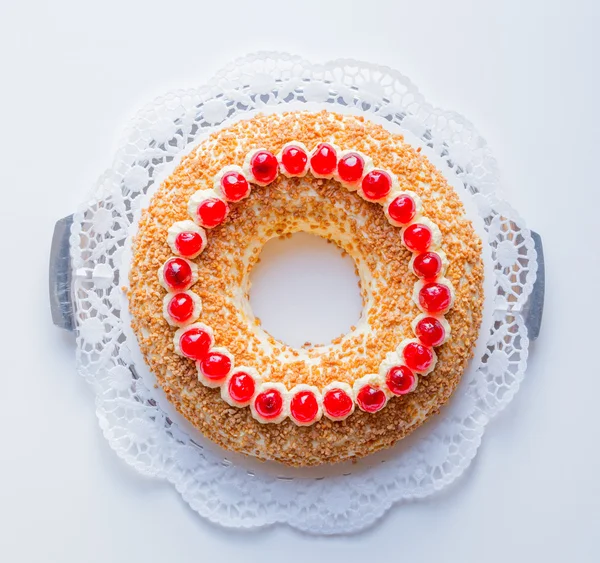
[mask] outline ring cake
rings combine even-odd
[[[331,113],[292,112],[278,115],[260,115],[218,131],[196,147],[158,189],[141,218],[134,242],[129,295],[132,324],[143,354],[157,381],[177,410],[211,440],[230,450],[299,467],[360,457],[389,446],[419,426],[448,400],[472,355],[479,328],[483,303],[481,243],[467,217],[458,195],[426,157],[399,137],[362,118]],[[328,345],[297,349],[278,341],[262,329],[249,304],[250,274],[266,241],[299,231],[311,232],[333,242],[354,259],[360,280],[363,311],[357,326]]]

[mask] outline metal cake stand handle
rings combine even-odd
[[[50,256],[49,273],[49,291],[52,319],[55,325],[69,331],[75,331],[75,321],[69,237],[73,220],[73,214],[61,219],[56,223],[53,236]],[[539,336],[542,320],[544,303],[545,283],[545,271],[542,241],[538,233],[531,231],[532,236],[537,253],[538,267],[537,275],[533,290],[523,309],[523,313],[530,340],[535,340]]]
[[[49,296],[53,323],[59,327],[71,331],[75,331],[75,323],[70,246],[69,238],[74,215],[69,215],[56,222],[51,245],[49,269]]]
[[[528,338],[532,341],[537,339],[540,332],[543,314],[545,294],[545,267],[542,240],[539,234],[534,231],[530,231],[537,254],[537,258],[538,266],[536,280],[532,291],[528,299],[523,308],[523,315],[528,332]]]

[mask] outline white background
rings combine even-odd
[[[5,313],[0,342],[3,366],[0,396],[0,560],[9,562],[252,561],[370,560],[391,561],[600,561],[599,369],[596,358],[600,294],[598,244],[600,118],[599,40],[600,8],[595,0],[414,1],[327,2],[323,0],[201,2],[105,0],[88,5],[84,1],[18,2],[0,0],[0,244],[4,264],[0,281]],[[396,507],[368,531],[349,537],[322,538],[304,535],[284,527],[248,532],[225,530],[208,523],[191,511],[168,484],[141,478],[112,453],[97,427],[91,390],[74,373],[74,339],[51,325],[46,285],[49,244],[55,220],[72,212],[103,169],[108,166],[123,124],[139,106],[170,89],[198,85],[231,59],[257,49],[288,50],[318,61],[345,56],[391,65],[408,75],[435,104],[461,112],[476,124],[498,157],[509,199],[545,241],[547,294],[542,336],[533,346],[526,380],[514,402],[491,424],[476,460],[459,482],[435,498]]]

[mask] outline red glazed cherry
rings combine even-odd
[[[446,285],[438,283],[429,283],[424,285],[419,292],[419,303],[423,310],[432,313],[438,313],[447,310],[450,306],[452,298],[450,289]]]
[[[262,150],[255,153],[252,158],[250,163],[252,174],[257,181],[263,184],[271,183],[277,176],[278,170],[278,163],[276,158],[272,153]]]
[[[196,255],[203,250],[204,242],[200,234],[196,232],[182,232],[177,235],[175,239],[175,246],[179,253],[184,256],[192,256]]]
[[[308,390],[303,391],[298,391],[291,400],[290,409],[292,417],[297,421],[301,423],[308,423],[312,421],[316,418],[318,411],[318,402],[313,392]]]
[[[227,203],[220,199],[212,198],[203,201],[199,206],[197,212],[200,224],[208,228],[212,228],[222,223],[228,215],[229,209]]]
[[[388,206],[388,213],[392,220],[396,221],[397,223],[406,224],[413,220],[416,214],[416,204],[411,196],[403,194],[395,198]]]
[[[310,164],[314,173],[315,173],[321,176],[329,176],[333,174],[336,168],[337,162],[337,155],[334,147],[326,143],[320,143],[315,150],[311,158]]]
[[[437,319],[433,317],[425,317],[418,322],[415,328],[415,334],[424,345],[435,347],[433,346],[438,346],[445,340],[445,331],[441,322]]]
[[[442,261],[440,256],[434,252],[425,252],[416,256],[413,262],[413,270],[418,277],[426,279],[433,279],[441,272],[442,266]]]
[[[233,400],[239,403],[245,403],[249,402],[254,394],[256,385],[253,377],[245,372],[238,372],[233,374],[228,385],[228,391]]]
[[[192,283],[192,269],[189,263],[185,260],[181,258],[170,258],[165,264],[163,270],[163,276],[166,284],[173,290],[184,290],[190,287]]]
[[[386,397],[384,392],[380,389],[378,389],[370,385],[364,385],[358,393],[356,399],[361,409],[369,413],[375,413],[384,407],[386,403]]]
[[[391,192],[392,182],[390,175],[386,172],[381,170],[372,170],[363,178],[361,186],[364,196],[367,200],[376,201],[381,200]]]
[[[264,419],[270,419],[277,418],[281,413],[283,409],[283,398],[280,392],[276,389],[269,389],[257,395],[254,404],[257,413]]]
[[[405,366],[396,366],[389,369],[386,379],[386,383],[389,390],[395,395],[402,395],[410,392],[414,385],[415,377],[413,373]]]
[[[178,293],[172,297],[167,306],[167,312],[176,322],[183,323],[187,321],[192,317],[194,310],[194,303],[192,297],[186,293]]]
[[[181,336],[179,343],[180,348],[183,355],[194,360],[198,360],[204,357],[208,352],[213,343],[213,340],[211,336],[207,331],[200,328],[192,328],[185,331]]]
[[[421,372],[426,371],[431,365],[433,361],[433,351],[428,347],[416,342],[410,342],[405,347],[403,351],[403,357],[408,368],[414,371]]]
[[[413,252],[423,252],[428,249],[432,241],[432,232],[426,225],[415,223],[405,228],[403,235],[403,240],[406,247]]]
[[[205,355],[200,361],[200,366],[202,373],[207,379],[218,380],[225,378],[231,369],[232,365],[231,359],[226,355],[216,351],[212,351]]]
[[[299,175],[305,172],[308,159],[308,156],[302,148],[291,145],[284,148],[282,152],[281,159],[282,166],[289,175]]]
[[[343,389],[333,388],[326,392],[323,398],[323,406],[326,412],[333,418],[342,418],[348,415],[352,409],[353,403],[351,398]]]
[[[353,153],[348,153],[339,160],[338,167],[338,174],[341,180],[349,184],[357,183],[362,177],[364,169],[364,160],[359,154]]]
[[[248,195],[250,188],[249,184],[245,177],[241,173],[234,171],[226,172],[221,179],[221,189],[225,198],[229,201],[235,202],[239,201]]]

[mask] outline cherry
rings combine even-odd
[[[308,423],[312,421],[316,418],[318,411],[318,403],[314,393],[308,390],[304,390],[295,394],[291,401],[290,408],[291,414],[295,420],[301,423]]]
[[[377,201],[382,199],[390,193],[392,185],[392,181],[390,176],[387,172],[380,170],[372,170],[363,178],[361,186],[365,199],[372,201]]]
[[[248,182],[244,176],[241,173],[234,171],[226,172],[221,179],[221,189],[223,194],[228,201],[236,202],[246,197],[250,191],[250,187]]]
[[[203,201],[198,207],[197,213],[200,224],[208,228],[212,228],[222,223],[229,213],[229,208],[226,202],[220,199],[215,198],[211,198]]]
[[[344,390],[337,388],[332,388],[326,392],[323,398],[323,406],[326,412],[331,416],[335,418],[342,418],[348,415],[352,409],[353,403],[352,399]]]
[[[433,279],[441,272],[442,266],[442,259],[436,252],[425,252],[416,256],[413,262],[413,270],[418,277],[426,279]]]
[[[244,372],[235,372],[229,381],[228,388],[229,393],[233,400],[239,403],[245,403],[249,402],[254,394],[256,386],[254,379],[252,376]]]
[[[232,362],[230,358],[226,355],[217,351],[210,351],[200,361],[200,366],[202,373],[207,379],[214,380],[220,380],[225,378],[231,370]]]
[[[203,329],[198,327],[188,329],[181,335],[179,344],[182,354],[187,357],[195,360],[199,360],[205,356],[208,352],[213,343],[213,339],[210,333]]]
[[[312,170],[317,174],[321,176],[331,176],[335,171],[337,163],[337,156],[335,148],[331,145],[326,143],[320,143],[315,150],[311,158],[310,163]]]
[[[186,290],[191,286],[193,278],[192,269],[189,263],[185,260],[181,258],[170,258],[165,264],[163,270],[163,276],[166,284],[173,290]]]
[[[191,296],[186,293],[177,293],[172,297],[167,306],[167,312],[176,322],[183,323],[187,321],[192,317],[194,310],[194,302]]]
[[[423,286],[419,292],[419,303],[423,310],[432,313],[439,313],[448,309],[451,303],[452,297],[450,289],[446,285],[433,282]]]
[[[362,177],[364,169],[364,160],[358,153],[348,153],[339,160],[338,167],[338,175],[343,182],[350,184],[356,184]]]
[[[392,220],[398,223],[406,224],[413,220],[416,214],[416,204],[414,200],[410,195],[403,194],[396,197],[388,206],[388,213]]]
[[[303,174],[307,168],[308,156],[304,150],[297,146],[289,145],[283,149],[281,157],[281,163],[286,172],[290,175],[295,176]]]
[[[262,184],[269,184],[277,177],[278,171],[278,163],[276,157],[271,152],[264,150],[260,150],[253,155],[250,164],[252,173],[255,179]]]
[[[406,247],[413,252],[423,252],[428,249],[432,241],[432,232],[426,225],[415,223],[405,228],[403,234],[403,240]]]
[[[264,419],[270,419],[277,418],[281,413],[283,409],[283,398],[280,392],[276,389],[269,389],[258,394],[255,400],[254,405],[257,413]]]
[[[415,334],[424,345],[431,346],[438,346],[445,340],[445,331],[441,322],[437,319],[433,317],[425,317],[418,322],[415,328]]]
[[[175,247],[182,256],[191,257],[200,253],[204,247],[204,241],[202,237],[198,232],[182,232],[177,235],[175,239]]]
[[[365,385],[359,391],[356,398],[357,402],[361,409],[369,413],[375,413],[384,407],[386,403],[386,397],[383,391],[370,385]]]
[[[406,364],[409,369],[414,371],[421,372],[426,371],[431,365],[433,361],[433,352],[430,348],[420,343],[414,342],[410,342],[405,347],[403,351],[403,357]]]
[[[415,377],[413,373],[405,366],[394,366],[388,372],[386,378],[386,383],[389,390],[395,395],[402,395],[410,392],[414,385]]]

